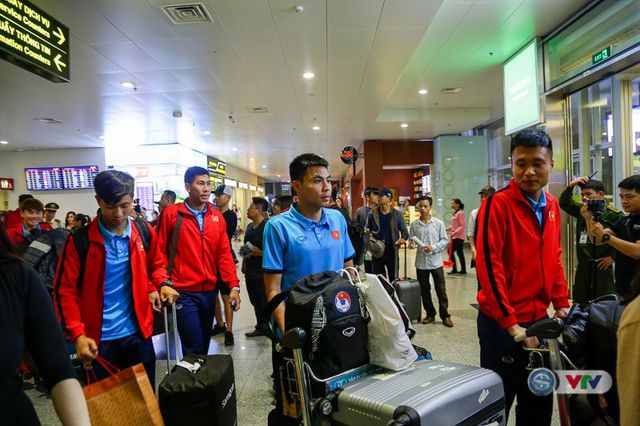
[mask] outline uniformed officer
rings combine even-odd
[[[612,265],[614,261],[612,256],[616,251],[606,244],[595,247],[595,255],[593,245],[589,241],[585,221],[580,212],[583,202],[590,200],[605,200],[604,187],[602,181],[592,180],[587,176],[582,176],[571,181],[559,198],[560,207],[567,213],[577,219],[576,230],[576,241],[578,262],[573,287],[573,302],[578,303],[585,303],[599,296],[615,293],[615,285]],[[604,209],[601,215],[601,220],[606,224],[614,224],[619,218],[624,216],[624,212],[605,201]],[[575,186],[580,187],[581,202],[573,197],[573,190]],[[597,270],[597,274],[593,273]]]

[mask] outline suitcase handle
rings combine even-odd
[[[165,335],[165,339],[167,355],[167,374],[171,371],[171,367],[170,362],[171,361],[169,320],[168,319],[168,305],[171,310],[172,320],[172,326],[174,346],[174,366],[177,365],[178,359],[178,336],[177,323],[176,304],[175,302],[170,305],[163,304],[163,316]]]

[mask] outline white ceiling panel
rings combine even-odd
[[[457,133],[482,124],[479,120],[500,118],[502,111],[502,62],[534,36],[544,36],[590,0],[212,0],[201,0],[214,22],[179,25],[172,24],[160,8],[172,0],[89,0],[70,3],[64,0],[34,0],[71,29],[71,83],[54,84],[0,60],[0,138],[11,142],[0,149],[100,146],[110,140],[126,140],[132,143],[183,143],[216,155],[232,164],[268,177],[285,173],[293,155],[313,150],[329,158],[334,175],[344,168],[338,161],[338,150],[347,143],[359,147],[363,139],[431,138],[440,133]],[[379,117],[393,117],[394,111],[414,109],[422,114],[403,130],[395,119],[378,121]],[[450,96],[439,94],[442,87],[463,87],[461,95]],[[48,126],[32,119],[39,117],[59,118],[63,123]],[[133,80],[138,90],[127,90],[120,85],[123,80]],[[248,107],[268,107],[266,114],[249,114]],[[301,77],[304,71],[313,71],[316,77],[308,82]],[[430,90],[426,96],[417,95],[419,87]],[[184,117],[175,119],[172,112],[180,110]],[[294,11],[297,5],[305,7],[301,14]],[[320,125],[320,131],[310,130],[314,123]],[[477,108],[484,114],[466,113]]]

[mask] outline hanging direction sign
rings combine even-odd
[[[0,0],[0,57],[42,77],[54,82],[68,82],[70,78],[69,47],[69,29],[54,18],[35,5],[25,0]]]

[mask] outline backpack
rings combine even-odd
[[[80,260],[80,272],[78,282],[82,282],[83,277],[86,264],[86,258],[89,247],[89,243],[87,227],[86,226],[76,231],[73,235],[74,239],[74,244]],[[142,241],[145,252],[148,251],[151,241],[151,234],[149,228],[149,226],[145,220],[137,216],[133,221],[134,226],[135,226]]]
[[[349,220],[347,223],[347,229],[349,238],[353,247],[355,251],[355,254],[353,259],[354,265],[358,266],[363,264],[366,251],[366,240],[365,227],[357,221],[353,220]]]
[[[369,359],[367,346],[368,338],[367,326],[368,316],[363,298],[358,288],[337,273],[329,271],[306,276],[297,281],[291,290],[278,294],[270,302],[264,310],[271,313],[284,299],[288,299],[285,312],[285,329],[289,330],[296,327],[302,327],[308,336],[302,349],[303,356],[317,377],[328,378],[368,363]]]
[[[39,233],[30,243],[26,248],[22,255],[23,260],[32,266],[41,277],[50,295],[53,293],[53,285],[58,261],[63,250],[65,242],[70,232],[66,229],[61,228]]]

